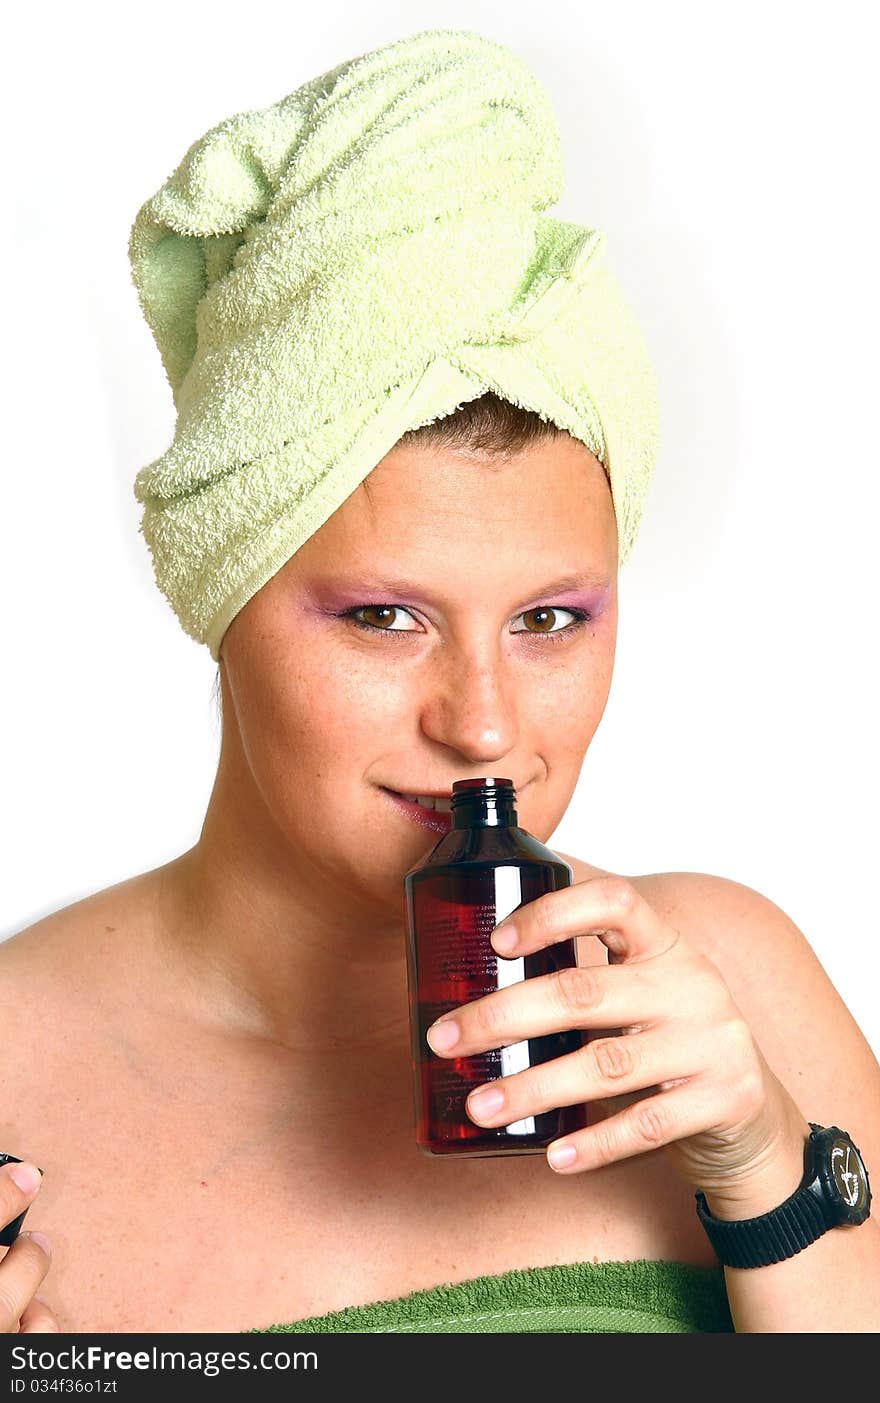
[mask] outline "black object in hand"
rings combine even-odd
[[[21,1214],[0,1229],[0,1245],[8,1247],[14,1243],[20,1231],[28,1209],[26,1208]],[[12,1162],[23,1162],[20,1158],[13,1155],[0,1152],[0,1165]]]

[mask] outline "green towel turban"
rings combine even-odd
[[[405,432],[445,416],[489,390],[571,433],[598,457],[610,479],[622,565],[634,541],[655,457],[658,418],[655,377],[638,326],[605,262],[604,233],[543,214],[562,191],[561,137],[547,95],[529,69],[506,47],[475,32],[429,29],[338,65],[267,108],[237,113],[200,137],[135,218],[128,245],[133,281],[173,392],[178,421],[170,448],[136,475],[134,490],[158,585],[191,638],[207,644],[216,662],[225,630],[240,609],[338,508]]]

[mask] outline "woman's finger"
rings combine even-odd
[[[671,1145],[675,1142],[707,1131],[708,1127],[723,1120],[724,1108],[720,1105],[717,1087],[704,1077],[696,1078],[638,1101],[624,1110],[584,1130],[575,1132],[553,1142],[547,1149],[548,1162],[555,1171],[576,1173],[604,1167],[617,1161]]]
[[[20,1234],[0,1264],[0,1333],[19,1333],[21,1320],[49,1269],[51,1260],[49,1252],[44,1249],[31,1232]]]
[[[19,1333],[60,1333],[60,1327],[57,1318],[48,1303],[37,1294],[26,1307],[21,1317]]]
[[[682,1029],[666,1027],[633,1034],[595,1039],[574,1052],[482,1085],[471,1093],[466,1101],[467,1114],[478,1124],[489,1127],[506,1125],[556,1108],[610,1098],[690,1077],[704,1069],[705,1049],[683,1036]]]
[[[509,1045],[530,1038],[571,1029],[621,1028],[652,1023],[672,1016],[679,1010],[681,992],[674,980],[658,978],[658,971],[648,965],[624,964],[565,968],[515,982],[465,1004],[437,1020],[425,1033],[430,1047],[437,1055],[460,1057]]]
[[[680,941],[679,932],[662,921],[655,910],[625,877],[608,874],[584,880],[556,891],[545,893],[520,907],[494,929],[490,938],[496,951],[508,958],[533,953],[559,941],[577,936],[595,934],[602,940],[615,960],[645,960],[667,952]]]

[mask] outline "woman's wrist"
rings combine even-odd
[[[799,1188],[803,1180],[805,1165],[805,1148],[811,1132],[809,1123],[801,1116],[779,1144],[775,1153],[740,1179],[704,1190],[707,1206],[713,1217],[730,1221],[737,1221],[758,1216],[776,1209]]]

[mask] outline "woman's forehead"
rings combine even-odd
[[[617,536],[612,495],[604,468],[585,446],[565,436],[489,463],[462,452],[398,445],[298,550],[301,567],[336,565],[343,561],[356,572],[420,569],[440,553],[453,566],[460,551],[537,557],[548,554],[556,560],[555,574],[592,568],[603,578],[617,568]]]

